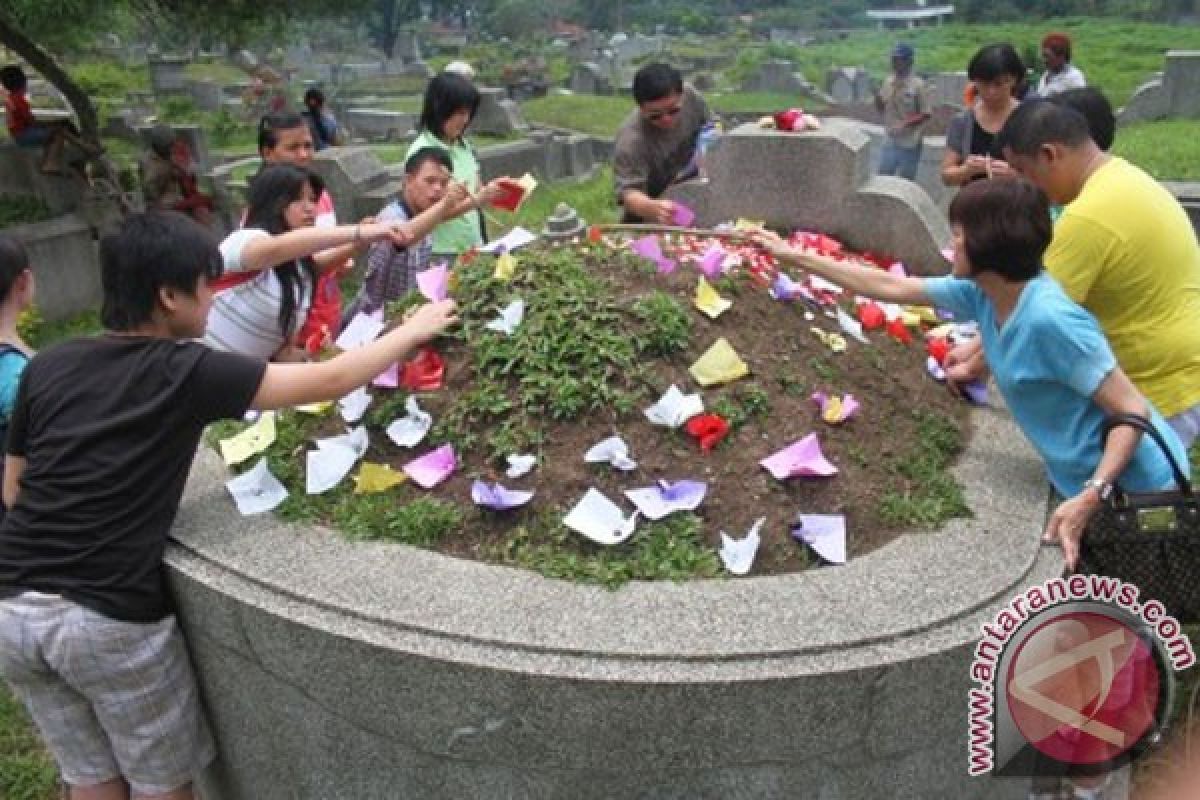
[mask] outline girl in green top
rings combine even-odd
[[[452,178],[465,185],[472,196],[450,212],[451,219],[433,230],[433,251],[435,255],[455,257],[465,251],[483,244],[485,240],[485,228],[478,206],[495,198],[501,192],[495,181],[481,186],[478,161],[464,133],[477,111],[481,97],[470,81],[458,74],[444,72],[431,79],[426,90],[419,124],[420,133],[409,148],[406,158],[423,147],[433,147],[447,151],[453,164]]]

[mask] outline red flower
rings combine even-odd
[[[886,315],[880,306],[873,302],[870,302],[859,305],[858,310],[858,314],[859,320],[863,326],[864,330],[876,330],[884,327],[886,323]]]
[[[424,347],[409,361],[402,365],[399,383],[401,387],[413,391],[431,391],[441,388],[445,369],[445,362],[435,349],[431,347]]]
[[[729,423],[723,418],[716,414],[703,414],[690,418],[684,427],[687,433],[698,440],[703,453],[709,453],[729,432]]]
[[[949,349],[949,341],[944,337],[936,337],[929,339],[926,343],[926,349],[928,354],[933,357],[939,366],[944,366]]]
[[[472,247],[460,254],[459,259],[460,263],[464,265],[468,265],[473,262],[478,255],[479,251],[476,247]]]
[[[912,343],[913,339],[911,332],[899,317],[898,317],[887,324],[886,333],[903,344],[907,345]]]

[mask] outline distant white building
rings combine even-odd
[[[954,13],[954,6],[949,4],[937,5],[926,5],[926,0],[916,0],[916,6],[869,10],[866,13],[868,18],[877,21],[881,29],[894,28],[912,28],[924,26],[939,25]]]

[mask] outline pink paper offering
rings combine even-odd
[[[823,392],[816,392],[811,395],[813,402],[817,405],[823,419],[830,424],[839,424],[855,415],[860,410],[861,405],[852,394],[845,394],[840,397],[830,396]]]
[[[381,373],[372,381],[372,385],[379,388],[396,389],[399,384],[399,377],[398,362],[393,362],[385,371]]]
[[[846,554],[846,536],[845,517],[840,515],[799,514],[791,527],[792,536],[808,545],[825,561],[834,564],[845,564],[847,559]]]
[[[759,462],[766,469],[778,480],[785,480],[792,477],[829,477],[838,473],[838,469],[825,458],[821,450],[817,434],[813,432],[782,450]]]
[[[676,268],[676,262],[663,256],[660,242],[657,236],[649,235],[634,240],[631,244],[631,250],[638,255],[656,263],[658,270],[661,274],[669,274]]]
[[[449,271],[447,266],[444,262],[416,274],[417,287],[421,294],[431,302],[440,302],[446,299],[448,295],[448,287]]]
[[[726,256],[725,250],[719,244],[714,244],[709,247],[701,258],[697,265],[699,270],[708,278],[717,278],[722,274],[724,261]]]
[[[403,472],[408,475],[411,480],[423,488],[430,489],[442,482],[454,472],[457,467],[457,459],[452,445],[446,444],[410,462],[403,467]]]
[[[694,221],[696,216],[695,212],[688,206],[677,201],[673,201],[673,207],[672,220],[675,225],[681,227],[690,227]]]

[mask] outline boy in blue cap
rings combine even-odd
[[[923,130],[931,115],[931,104],[928,88],[924,80],[913,74],[914,51],[911,45],[899,43],[892,50],[891,59],[893,71],[875,94],[875,106],[882,115],[886,134],[880,161],[879,175],[895,175],[915,181],[921,154]]]

